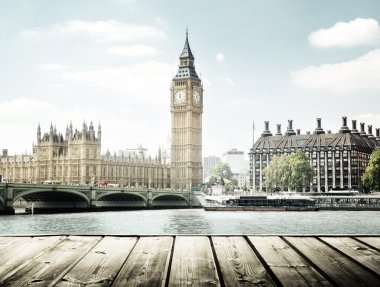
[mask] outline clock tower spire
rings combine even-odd
[[[171,187],[175,189],[182,189],[191,190],[192,187],[200,187],[202,183],[202,124],[203,102],[203,86],[201,81],[196,72],[194,64],[194,57],[190,48],[188,37],[188,31],[186,31],[185,45],[179,58],[179,67],[175,76],[172,80],[171,89],[171,116],[172,120],[171,135]]]

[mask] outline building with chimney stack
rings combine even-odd
[[[304,191],[324,192],[331,190],[363,190],[361,178],[369,162],[370,155],[375,148],[380,145],[380,129],[376,129],[376,137],[372,133],[372,126],[368,125],[366,133],[364,123],[360,123],[360,131],[357,130],[357,124],[356,120],[352,120],[352,128],[350,129],[347,124],[347,117],[342,117],[342,126],[337,133],[332,133],[329,129],[326,133],[322,127],[321,119],[317,117],[317,125],[313,133],[308,132],[301,134],[300,130],[293,131],[293,122],[289,119],[287,129],[283,135],[280,124],[277,125],[277,130],[274,136],[270,131],[268,121],[265,122],[265,128],[260,137],[253,145],[250,151],[250,181],[254,191],[260,191],[264,190],[265,177],[263,173],[264,169],[271,161],[274,155],[288,155],[295,152],[300,151],[304,152],[314,170],[315,175],[313,180]]]

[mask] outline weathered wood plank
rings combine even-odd
[[[245,239],[241,236],[221,237],[212,237],[212,240],[217,258],[222,274],[223,279],[226,286],[275,286],[270,276],[261,263]]]
[[[173,241],[173,237],[166,236],[162,237],[146,237],[140,238],[118,275],[112,286],[164,286],[166,280]]]
[[[354,237],[358,240],[361,241],[378,249],[379,251],[380,249],[380,237]]]
[[[4,248],[0,248],[0,282],[4,281],[6,277],[11,275],[30,263],[36,258],[42,254],[47,250],[53,246],[57,245],[60,241],[66,238],[66,236],[54,236],[50,237],[18,237],[14,239],[16,240],[9,241],[10,245],[3,245]]]
[[[286,237],[285,239],[301,252],[312,262],[340,286],[351,286],[355,287],[360,286],[374,286],[374,284],[380,279],[370,272],[366,270],[346,256],[342,255],[314,237]]]
[[[15,248],[20,245],[25,243],[26,241],[31,239],[31,237],[22,237],[24,238],[18,237],[0,237],[0,260],[3,258],[4,254],[11,251],[12,248]]]
[[[63,287],[76,287],[89,286],[93,287],[108,286],[113,282],[117,274],[137,241],[137,237],[105,237],[72,269],[66,274],[56,286]]]
[[[171,268],[170,273],[169,286],[220,286],[219,280],[213,256],[209,238],[205,236],[176,236]]]
[[[316,270],[287,244],[279,237],[275,236],[250,236],[248,238],[283,286],[331,286],[331,284]]]
[[[0,249],[4,243],[5,244],[6,244],[10,242],[11,241],[16,241],[14,240],[21,238],[19,237],[1,237],[0,235]]]
[[[33,287],[42,286],[46,286],[60,280],[82,257],[86,255],[89,251],[100,239],[100,237],[90,237],[70,236],[61,241],[58,245],[53,246],[40,256],[36,258],[23,268],[15,272],[11,272],[3,277],[7,278],[1,282],[1,286],[27,286],[32,285]]]
[[[380,274],[380,252],[365,245],[351,238],[347,237],[320,237],[320,239],[326,242],[355,260],[359,262],[368,268],[372,270],[378,274]]]

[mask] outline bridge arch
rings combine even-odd
[[[13,203],[22,198],[27,201],[35,203],[35,208],[87,208],[91,206],[90,198],[85,194],[76,190],[66,189],[62,190],[58,189],[38,189],[24,190],[26,191],[16,193],[13,197]]]
[[[96,197],[96,206],[100,208],[105,208],[109,207],[109,208],[113,207],[124,208],[122,207],[131,208],[136,208],[145,207],[148,205],[147,198],[143,195],[139,193],[135,193],[122,191],[109,191],[106,193],[102,193]]]
[[[184,206],[188,206],[189,204],[189,200],[186,196],[178,194],[160,194],[152,197],[152,205],[155,206],[179,206],[177,207]]]

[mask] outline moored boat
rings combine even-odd
[[[207,211],[315,211],[319,210],[315,205],[315,199],[311,198],[307,196],[302,196],[295,194],[289,194],[285,195],[279,194],[281,195],[264,195],[246,196],[242,196],[235,198],[231,198],[216,206],[206,206],[203,208]]]

